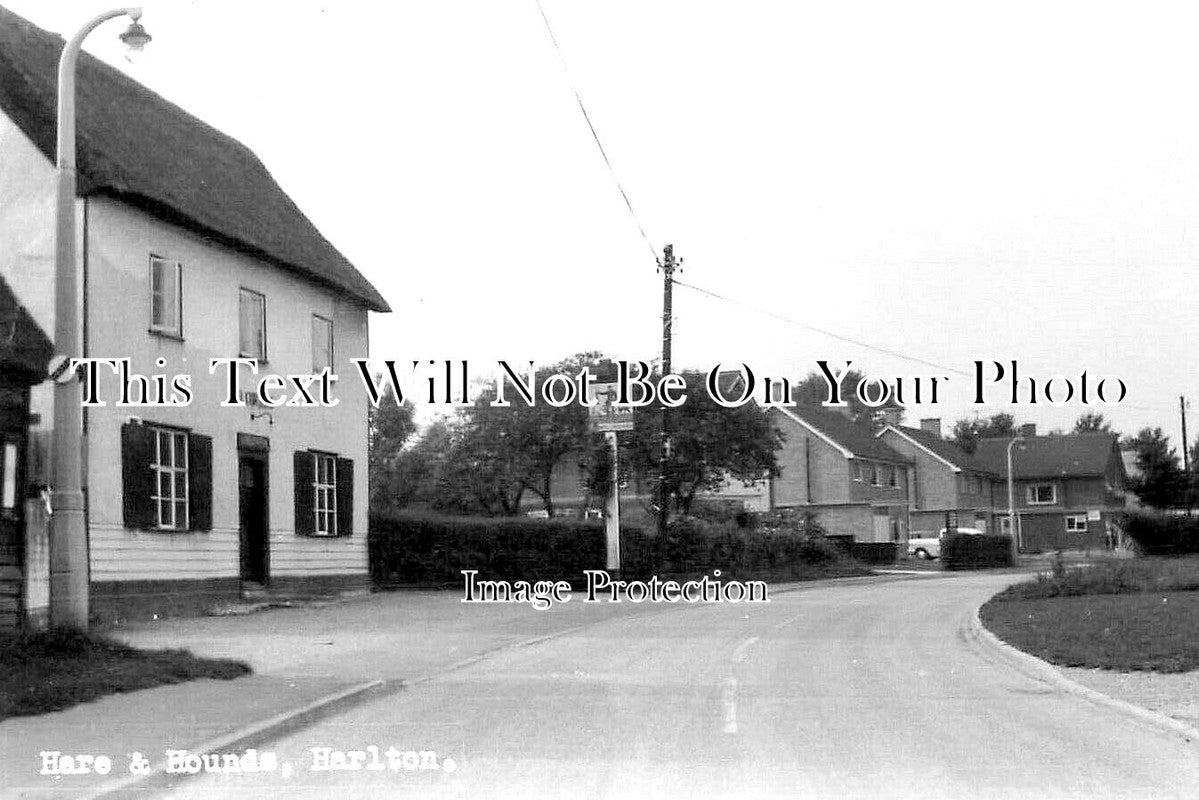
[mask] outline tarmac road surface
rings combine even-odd
[[[611,617],[560,637],[508,651],[359,706],[261,746],[279,761],[272,772],[198,775],[180,783],[167,796],[174,798],[494,797],[1127,798],[1199,798],[1199,745],[1015,671],[965,633],[974,608],[1012,578],[997,574],[818,585],[771,595],[771,603],[758,605],[663,606],[656,613]],[[364,753],[345,757],[360,769],[313,771],[320,758],[336,761],[335,751]]]

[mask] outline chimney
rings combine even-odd
[[[920,421],[920,429],[925,432],[930,433],[940,438],[942,434],[941,423],[941,418],[922,418]]]
[[[1020,426],[1020,435],[1026,437],[1036,437],[1036,423],[1025,423]]]

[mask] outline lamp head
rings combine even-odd
[[[132,51],[139,52],[143,50],[146,44],[150,42],[152,38],[138,21],[133,21],[129,26],[127,30],[119,36],[122,42]]]

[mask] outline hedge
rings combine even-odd
[[[975,569],[994,567],[1013,566],[1011,537],[1005,535],[991,534],[981,535],[957,533],[946,533],[941,540],[941,558],[944,568],[948,570]]]
[[[850,551],[852,557],[866,564],[882,565],[887,564],[893,564],[897,561],[898,551],[898,544],[894,542],[853,542]]]
[[[1132,539],[1140,553],[1144,555],[1181,555],[1199,553],[1199,517],[1143,512],[1129,512],[1119,516],[1118,521],[1127,536]]]
[[[584,570],[603,568],[605,557],[605,541],[602,523],[520,517],[448,517],[419,514],[372,514],[368,541],[371,576],[376,585],[401,584],[420,584],[425,585],[462,584],[462,569],[477,569],[483,577],[493,580],[535,580],[581,579]]]
[[[801,580],[832,575],[855,575],[869,572],[861,564],[846,557],[837,547],[822,536],[767,528],[744,529],[734,526],[711,525],[699,519],[684,517],[672,521],[664,537],[652,536],[639,531],[622,531],[622,575],[630,579],[644,579],[654,576],[691,576],[720,570],[723,578],[778,580]]]
[[[584,570],[604,568],[606,553],[603,523],[552,519],[442,517],[408,513],[372,514],[368,540],[371,575],[375,585],[460,585],[462,569],[477,569],[482,577],[491,580],[564,580],[581,583]],[[672,521],[664,537],[632,526],[621,526],[622,576],[628,579],[709,574],[720,569],[722,578],[793,580],[868,573],[867,569],[820,535],[796,527],[743,529],[735,525],[715,525],[686,516]]]

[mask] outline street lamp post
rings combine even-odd
[[[82,414],[78,385],[71,379],[57,381],[54,388],[52,527],[50,541],[50,613],[52,625],[86,630],[88,622],[88,550],[82,486]],[[121,16],[129,16],[133,22],[120,38],[132,49],[139,50],[151,39],[138,22],[142,13],[140,8],[121,8],[96,16],[67,41],[61,53],[58,70],[55,239],[55,354],[68,359],[81,357],[78,280],[75,250],[76,146],[75,106],[75,77],[77,60],[84,38],[103,22]]]
[[[1016,523],[1014,513],[1013,457],[1013,447],[1016,443],[1026,441],[1022,436],[1016,436],[1008,443],[1006,456],[1008,503],[1008,511],[1009,533],[1012,541],[1011,546],[1011,551],[1013,566],[1017,562],[1019,550]]]

